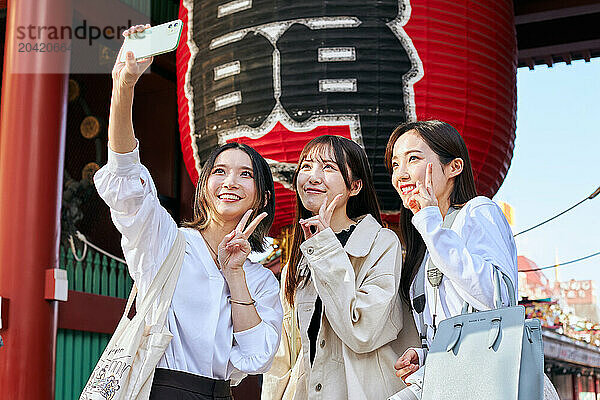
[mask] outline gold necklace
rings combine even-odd
[[[220,264],[218,258],[218,253],[216,252],[215,251],[206,238],[201,233],[202,237],[203,237],[204,241],[212,254],[214,255],[213,259],[218,268],[221,269]]]

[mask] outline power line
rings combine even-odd
[[[554,268],[570,264],[577,262],[594,257],[595,256],[600,255],[600,251],[597,252],[577,259],[576,259],[565,262],[547,266],[543,267],[525,270],[520,270],[517,272],[530,272],[537,271]]]
[[[578,203],[572,206],[558,214],[534,226],[524,230],[518,233],[513,235],[515,237],[532,230],[555,219],[560,216],[564,214],[578,206],[587,200],[590,200],[594,198],[599,194],[600,194],[600,185],[591,195],[578,202]]]

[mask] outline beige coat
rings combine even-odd
[[[328,229],[305,241],[301,246],[303,257],[298,268],[301,274],[307,275],[309,269],[311,276],[306,285],[301,285],[296,292],[295,307],[302,347],[296,363],[292,369],[291,335],[292,308],[284,306],[284,334],[272,367],[263,382],[263,399],[307,399],[346,400],[385,399],[404,387],[402,381],[395,376],[394,363],[407,347],[417,346],[419,341],[411,314],[398,297],[402,259],[400,242],[394,232],[381,227],[372,216],[366,215],[359,223],[343,249],[332,230]],[[318,292],[323,304],[323,314],[318,338],[314,365],[310,366],[308,330]]]

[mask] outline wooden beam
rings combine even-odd
[[[518,59],[525,62],[527,58],[544,59],[549,55],[561,55],[569,52],[570,54],[586,52],[590,54],[591,51],[596,51],[600,50],[600,39],[596,39],[594,40],[590,40],[556,45],[531,48],[518,50]]]
[[[550,10],[527,13],[528,14],[515,15],[515,24],[519,25],[537,22],[541,22],[569,17],[573,17],[596,13],[600,12],[600,4],[589,4],[580,6],[559,8]]]
[[[529,70],[534,70],[535,66],[535,60],[534,62],[533,58],[528,58],[525,60],[525,64],[528,66]]]
[[[114,331],[124,311],[126,303],[125,299],[82,292],[69,290],[68,297],[68,301],[59,303],[58,328],[112,334]]]
[[[514,11],[516,16],[535,13],[539,12],[578,7],[597,4],[597,0],[514,0]]]

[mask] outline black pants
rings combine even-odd
[[[160,368],[156,368],[150,395],[150,400],[232,400],[230,381],[218,380],[184,372]]]

